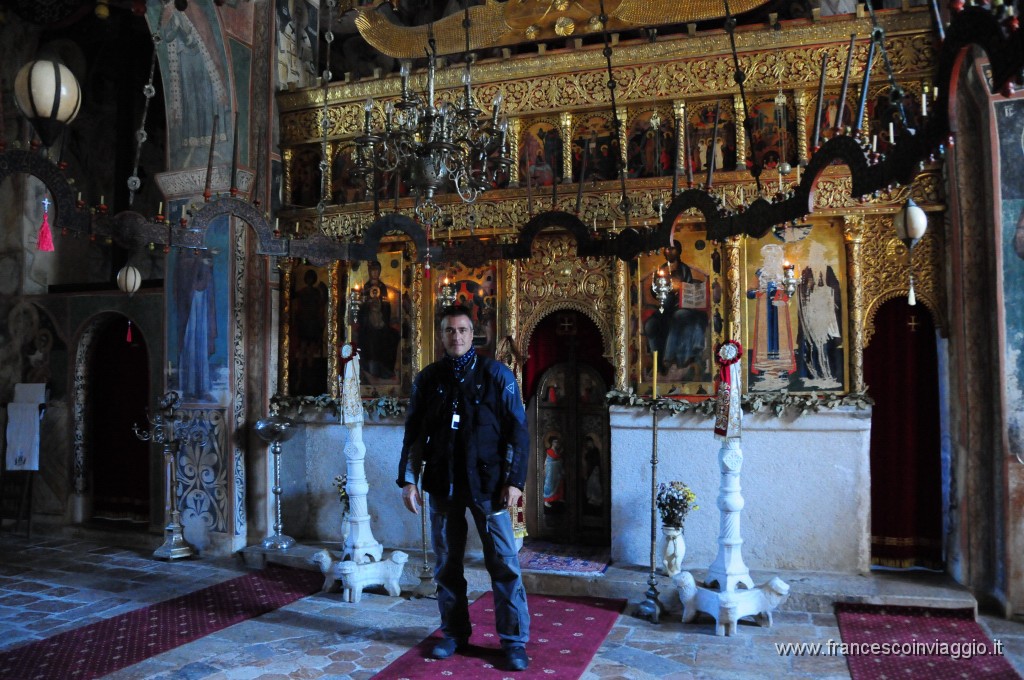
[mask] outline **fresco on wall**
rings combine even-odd
[[[327,268],[301,264],[294,268],[291,279],[292,285],[290,305],[291,317],[289,325],[289,369],[290,379],[289,390],[292,394],[305,395],[319,395],[327,392],[328,331],[329,274]]]
[[[192,2],[186,11],[178,11],[170,4],[165,5],[162,14],[162,39],[158,44],[167,108],[168,138],[176,141],[168,150],[170,154],[169,168],[205,167],[209,156],[211,133],[216,137],[214,162],[230,163],[229,121],[231,112],[227,76],[224,71],[224,49],[220,33],[210,28],[219,24],[206,13],[214,11],[212,6]],[[215,115],[220,118],[216,129],[213,125]]]
[[[317,79],[317,46],[318,6],[303,0],[277,0],[278,47],[277,52],[277,80],[279,89],[286,89],[291,85],[302,88],[314,85]]]
[[[226,215],[212,221],[205,236],[206,249],[172,248],[169,256],[167,291],[171,291],[174,300],[168,304],[168,381],[171,389],[178,391],[184,403],[227,404],[229,399],[229,358],[230,335],[227,324],[231,298],[229,221]]]
[[[743,322],[749,391],[844,391],[846,379],[846,318],[845,253],[842,234],[836,226],[820,224],[815,227],[771,233],[760,239],[744,239],[745,308]],[[782,284],[785,263],[793,264],[797,286],[792,296],[787,294]]]
[[[999,132],[1002,223],[1002,266],[1004,330],[1007,374],[1007,417],[1010,447],[1019,456],[1024,454],[1024,362],[1024,299],[1024,177],[1019,168],[1024,167],[1024,100],[1017,99],[1013,101],[1000,101],[995,104],[995,121]]]

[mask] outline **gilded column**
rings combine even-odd
[[[329,205],[333,203],[333,175],[332,171],[333,165],[333,159],[335,151],[336,143],[328,141],[324,147],[325,158],[321,159],[327,163],[321,165],[323,175],[322,180],[323,194],[321,197],[325,204]]]
[[[806,122],[807,114],[807,92],[801,89],[794,91],[794,101],[796,112],[796,118],[797,128],[796,132],[797,142],[797,153],[800,164],[805,165],[809,159],[808,138]]]
[[[519,260],[511,260],[504,263],[505,271],[503,297],[504,309],[508,310],[502,326],[503,334],[511,337],[518,343],[520,339],[518,334],[519,326],[519,305],[520,275]],[[525,348],[520,348],[525,352]]]
[[[282,191],[284,203],[289,204],[293,203],[292,198],[292,192],[293,180],[291,171],[294,152],[293,148],[284,148],[282,151],[282,176],[283,187]]]
[[[509,118],[509,123],[507,133],[510,152],[510,157],[512,164],[509,170],[510,176],[510,186],[515,187],[519,186],[520,179],[519,175],[520,153],[521,119],[517,117]]]
[[[685,100],[678,100],[673,102],[673,108],[676,125],[675,133],[676,139],[676,166],[678,169],[678,175],[685,180],[687,176],[684,161],[687,161],[688,149],[686,148],[687,134],[687,108]]]
[[[733,101],[736,141],[736,170],[741,170],[745,168],[747,153],[747,137],[744,122],[746,118],[746,112],[743,101],[739,94],[735,94]]]
[[[628,364],[629,350],[628,325],[628,294],[630,285],[628,268],[625,262],[615,257],[615,268],[614,275],[615,279],[614,324],[613,328],[614,342],[613,353],[614,351],[613,363],[615,370],[615,389],[625,391],[628,385],[629,368]]]
[[[278,267],[281,272],[280,296],[281,300],[281,318],[279,348],[280,375],[279,392],[285,396],[289,396],[289,371],[291,303],[290,296],[292,285],[292,269],[293,261],[289,258],[280,258]]]
[[[336,398],[341,397],[338,381],[338,356],[337,349],[339,345],[338,332],[338,318],[339,306],[337,294],[328,295],[327,314],[327,366],[328,386],[327,393]],[[339,260],[332,260],[328,266],[328,285],[330,291],[338,291],[339,265]]]
[[[425,308],[424,292],[426,288],[424,280],[424,265],[417,264],[412,267],[412,288],[410,292],[412,299],[412,311],[413,317],[410,321],[411,335],[410,340],[412,344],[410,360],[412,374],[410,378],[419,372],[423,366],[423,350],[424,344],[423,323],[433,324],[432,315],[425,318],[423,312]],[[432,340],[434,334],[431,330],[430,339]],[[433,341],[429,346],[433,348]]]
[[[725,337],[742,343],[742,324],[741,320],[742,304],[742,279],[739,235],[728,238],[722,245],[724,258],[728,307],[726,311],[726,322]]]
[[[498,271],[499,281],[503,282],[504,288],[498,291],[503,300],[504,308],[508,312],[500,320],[501,324],[498,330],[500,338],[508,337],[525,361],[527,348],[520,345],[522,337],[518,332],[519,322],[519,304],[520,274],[518,260],[500,262]],[[523,374],[523,366],[516,361],[514,374],[522,386]]]
[[[560,114],[560,130],[562,142],[562,155],[563,165],[562,169],[563,177],[563,183],[571,183],[574,179],[572,173],[573,173],[572,162],[573,158],[572,147],[572,134],[573,114],[567,111]]]
[[[863,239],[865,227],[864,216],[846,215],[844,219],[843,228],[847,259],[849,311],[850,365],[850,391],[855,392],[864,392],[863,355],[864,304],[863,297],[863,274],[861,268]]]

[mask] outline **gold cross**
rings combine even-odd
[[[910,327],[912,332],[916,332],[916,329],[919,324],[916,320],[916,317],[913,315],[911,315],[907,323],[908,327]]]

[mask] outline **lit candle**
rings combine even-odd
[[[656,349],[653,353],[653,375],[652,398],[657,400],[657,389],[658,367],[658,352]]]

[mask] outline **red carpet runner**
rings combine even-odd
[[[844,654],[853,680],[874,680],[878,678],[995,679],[1021,678],[1002,654],[997,643],[989,638],[977,622],[971,609],[952,610],[916,607],[883,606],[839,603],[836,612],[844,648],[839,650]]]
[[[531,665],[525,675],[562,680],[574,680],[580,677],[603,642],[625,605],[626,600],[583,597],[528,595],[531,623],[530,643],[526,646]],[[441,637],[439,630],[400,657],[374,677],[374,680],[442,678],[507,678],[514,674],[503,669],[504,657],[494,627],[493,596],[488,592],[470,605],[470,616],[474,627],[469,650],[442,661],[429,658],[430,651]]]
[[[250,618],[267,613],[319,590],[323,580],[322,573],[307,570],[271,566],[261,571],[241,576],[201,590],[31,643],[0,654],[0,678],[16,678],[20,680],[84,680],[102,676]]]

